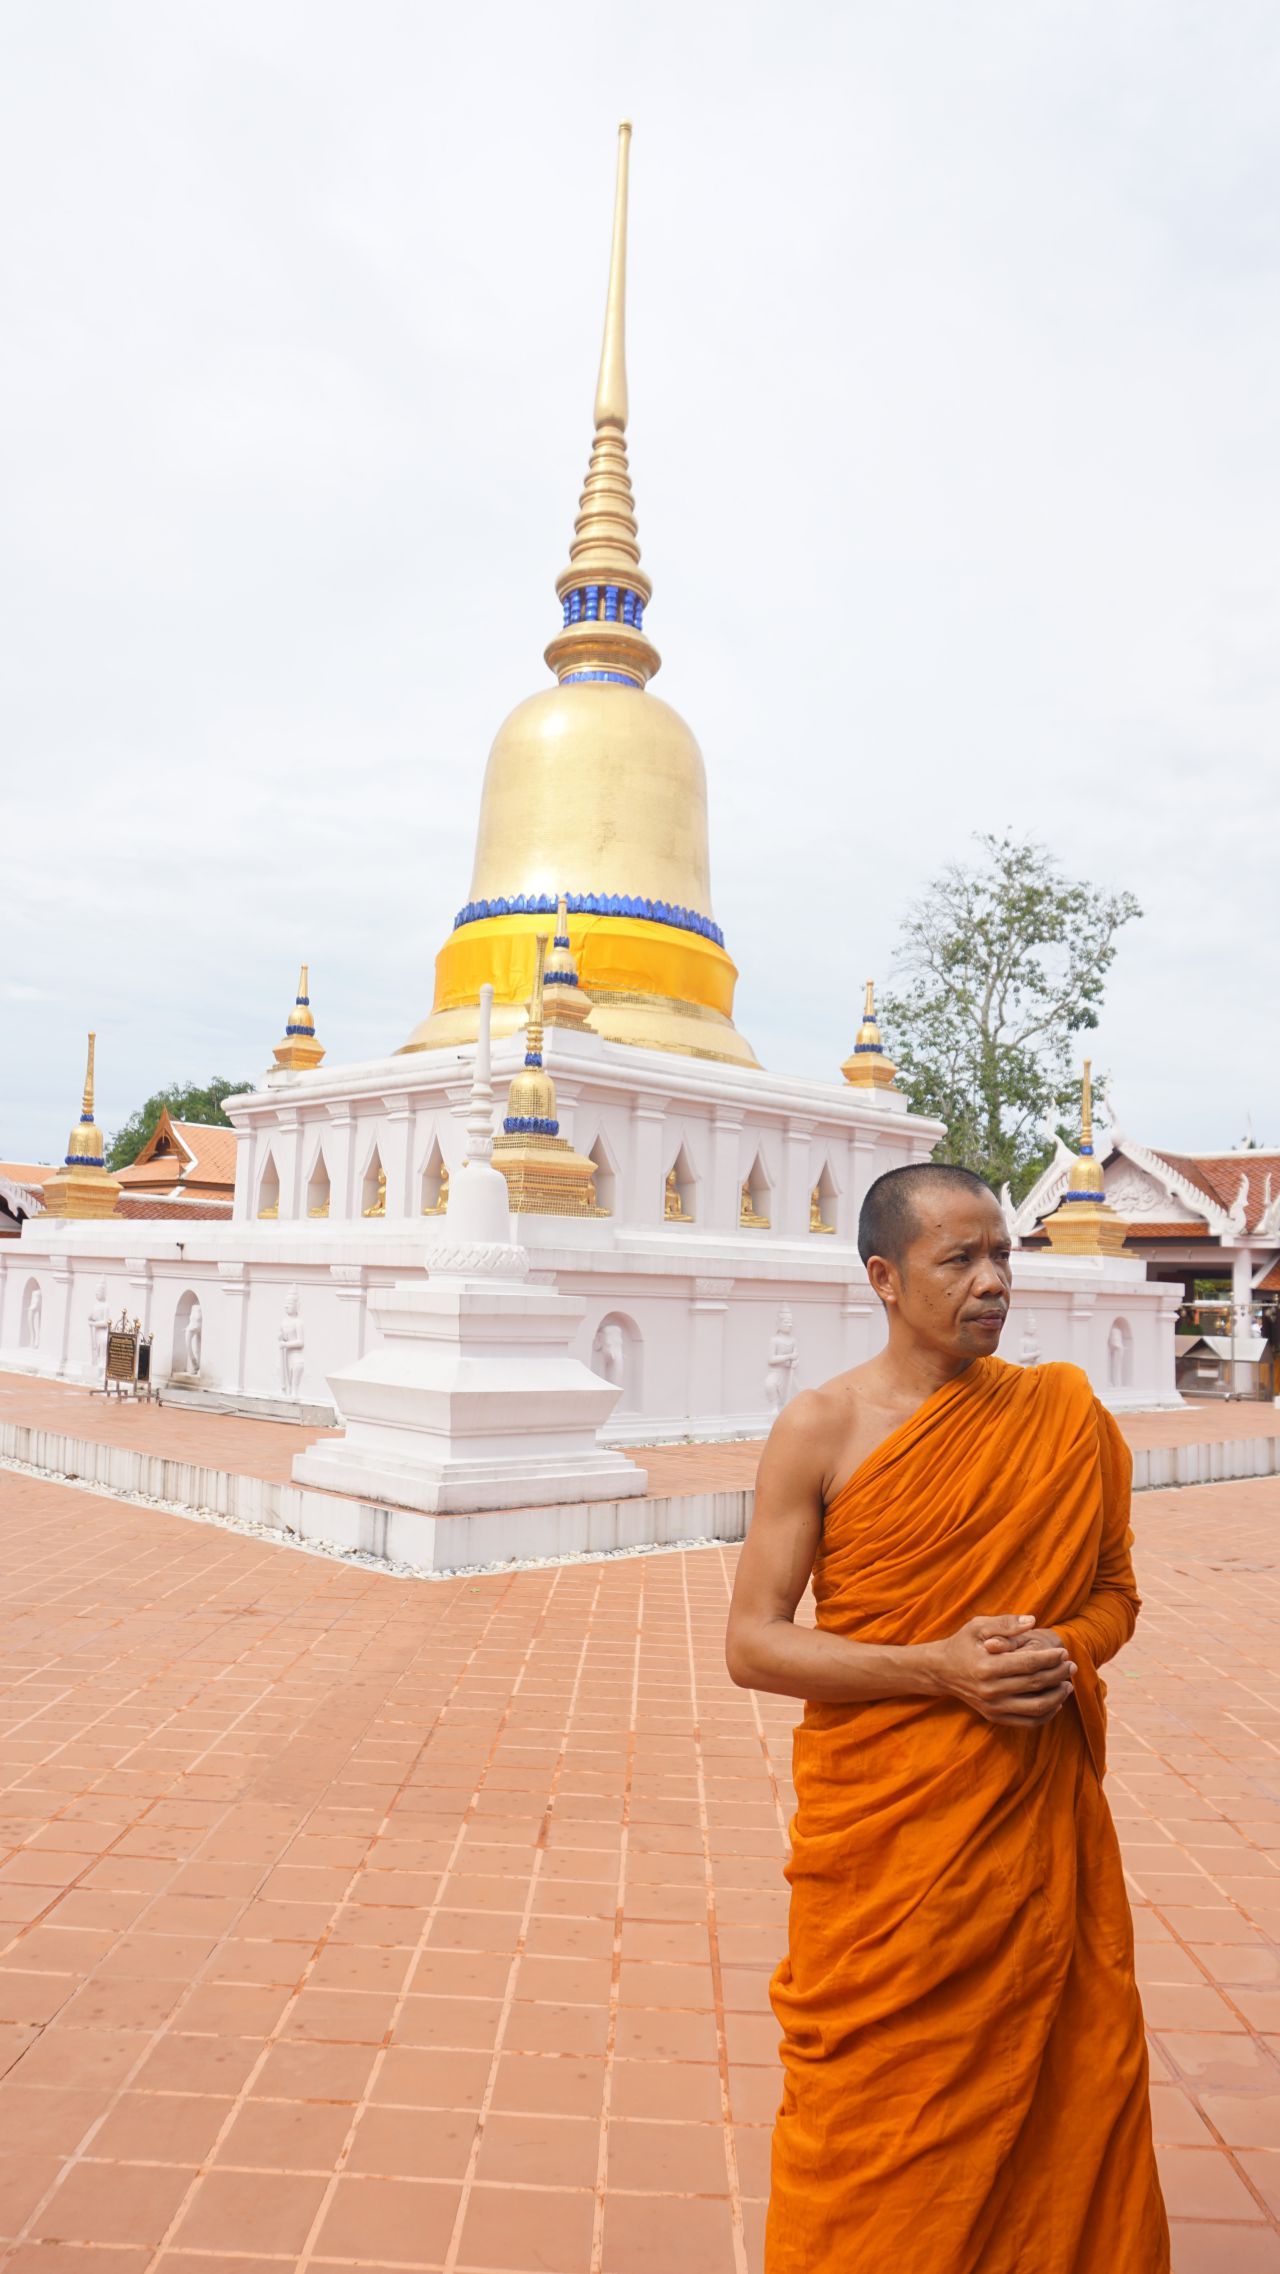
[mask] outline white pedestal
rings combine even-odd
[[[343,1439],[317,1445],[294,1459],[294,1480],[434,1514],[619,1499],[644,1493],[646,1473],[617,1450],[600,1447],[598,1433],[621,1394],[568,1352],[585,1306],[548,1288],[509,1278],[480,1276],[399,1282],[369,1298],[385,1342],[356,1363],[326,1377],[345,1428]]]

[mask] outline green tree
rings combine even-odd
[[[1112,893],[1065,876],[1051,853],[1034,841],[979,833],[980,860],[948,864],[908,914],[896,959],[905,981],[881,1006],[887,1046],[899,1066],[899,1082],[914,1110],[942,1120],[948,1129],[935,1157],[971,1167],[998,1188],[1007,1181],[1020,1199],[1053,1152],[1043,1133],[1049,1119],[1077,1130],[1081,1084],[1073,1038],[1095,1027],[1120,928],[1142,912],[1131,892]]]
[[[163,1109],[167,1107],[173,1119],[227,1127],[231,1125],[221,1105],[228,1096],[251,1090],[256,1086],[252,1079],[234,1081],[214,1076],[207,1085],[172,1085],[155,1093],[112,1136],[106,1154],[107,1167],[115,1171],[133,1163],[155,1129]]]

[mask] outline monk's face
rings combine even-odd
[[[898,1265],[873,1258],[869,1270],[873,1284],[887,1306],[892,1330],[949,1359],[963,1362],[995,1352],[1008,1311],[1011,1287],[1011,1250],[1009,1232],[995,1196],[925,1184],[914,1199],[915,1233]]]

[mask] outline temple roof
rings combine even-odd
[[[152,1134],[134,1162],[117,1173],[125,1190],[154,1192],[199,1190],[204,1197],[230,1197],[234,1192],[236,1139],[234,1130],[222,1126],[174,1120],[165,1108]]]
[[[132,1220],[177,1221],[230,1221],[232,1213],[232,1202],[209,1195],[189,1197],[185,1194],[142,1194],[122,1193],[113,1212],[118,1217]]]
[[[1177,1154],[1154,1147],[1147,1148],[1154,1156],[1184,1178],[1220,1208],[1230,1211],[1237,1203],[1242,1175],[1247,1181],[1246,1229],[1255,1230],[1270,1200],[1280,1189],[1280,1152],[1274,1149],[1187,1155]]]

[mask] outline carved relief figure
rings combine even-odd
[[[770,1345],[768,1365],[765,1381],[765,1403],[771,1411],[778,1414],[794,1395],[798,1362],[798,1346],[792,1333],[793,1315],[788,1305],[779,1308],[774,1334]]]
[[[1176,1220],[1189,1213],[1157,1185],[1153,1179],[1134,1168],[1129,1167],[1122,1170],[1106,1183],[1106,1199],[1118,1214],[1130,1218],[1160,1213]]]
[[[300,1394],[305,1339],[304,1330],[299,1317],[299,1300],[297,1289],[292,1289],[286,1298],[283,1317],[278,1333],[278,1341],[280,1348],[280,1381],[284,1397],[296,1402]]]
[[[100,1279],[95,1288],[93,1304],[87,1316],[90,1334],[92,1367],[96,1379],[101,1380],[105,1378],[107,1341],[110,1324],[110,1311],[106,1297],[106,1282]]]
[[[202,1348],[202,1307],[197,1301],[192,1307],[185,1327],[185,1371],[192,1376],[196,1376],[200,1373]]]
[[[1113,1323],[1108,1336],[1108,1375],[1110,1387],[1117,1389],[1127,1386],[1130,1336],[1123,1320],[1117,1318]]]
[[[623,1330],[618,1322],[605,1320],[598,1329],[593,1342],[592,1370],[607,1382],[621,1388],[624,1383],[625,1361]]]
[[[1038,1323],[1036,1314],[1028,1312],[1024,1324],[1019,1349],[1019,1362],[1026,1367],[1040,1364],[1043,1354],[1038,1338]]]
[[[42,1316],[42,1291],[38,1282],[33,1282],[28,1292],[25,1308],[23,1339],[24,1346],[34,1349],[39,1347]]]

